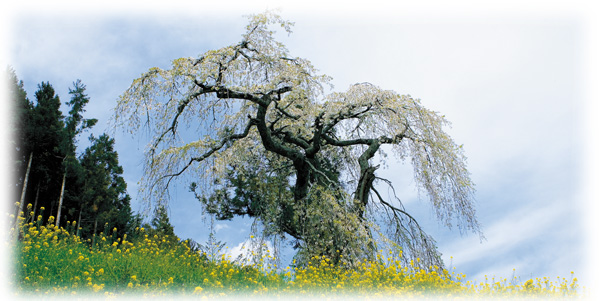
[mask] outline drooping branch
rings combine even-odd
[[[205,90],[195,93],[194,93],[183,100],[179,103],[177,110],[170,127],[165,130],[155,141],[154,146],[152,149],[156,149],[158,145],[162,142],[165,136],[170,132],[174,135],[176,134],[177,125],[180,116],[186,108],[191,101],[204,94],[209,93]]]
[[[381,203],[386,206],[394,212],[394,214],[399,213],[401,213],[408,217],[411,221],[415,223],[418,228],[421,229],[421,228],[416,219],[409,214],[404,210],[396,207],[384,200],[380,193],[373,187],[371,189],[377,196],[380,202]],[[392,187],[391,184],[388,180],[377,177],[376,178],[376,179],[383,180],[393,189],[393,185]],[[395,191],[394,194],[395,196]]]
[[[168,178],[167,182],[164,188],[168,188],[169,185],[173,178],[177,177],[184,173],[194,162],[201,162],[212,156],[216,152],[221,150],[227,144],[240,139],[247,137],[249,133],[251,128],[255,125],[255,121],[252,118],[247,124],[243,132],[238,134],[233,134],[223,138],[219,143],[212,147],[202,155],[198,157],[192,157],[186,165],[176,173],[165,175],[159,178],[155,183],[155,184],[167,178]]]
[[[391,222],[395,228],[393,230],[404,252],[401,258],[408,265],[408,259],[417,258],[421,260],[412,263],[424,269],[435,267],[441,270],[443,266],[443,262],[441,258],[441,254],[437,251],[434,239],[423,230],[415,218],[402,209],[398,208],[384,200],[380,193],[374,187],[372,190],[386,210],[391,210],[392,214]],[[393,191],[394,197],[399,200],[395,193],[394,188],[389,180],[378,178],[388,184]],[[402,216],[407,217],[409,222],[404,222]]]

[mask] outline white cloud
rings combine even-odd
[[[486,240],[480,243],[476,237],[471,237],[454,242],[446,243],[443,247],[446,262],[450,263],[450,256],[453,256],[452,265],[457,268],[460,273],[466,270],[477,271],[472,275],[467,274],[468,278],[483,281],[484,275],[491,279],[492,276],[510,278],[514,268],[517,276],[524,278],[535,277],[553,277],[557,276],[566,277],[572,270],[584,275],[584,267],[580,257],[583,238],[578,233],[579,227],[574,227],[572,217],[574,212],[578,208],[571,208],[569,203],[553,201],[545,204],[538,204],[522,206],[498,217],[497,221],[485,229]]]
[[[273,256],[274,252],[274,247],[270,241],[262,241],[255,237],[251,237],[240,243],[234,247],[229,249],[227,253],[228,256],[235,260],[239,259],[240,263],[250,264],[256,261],[254,260],[260,259],[263,255],[268,257],[267,258],[264,263],[268,263],[270,261],[268,256]]]
[[[223,229],[228,229],[231,227],[227,224],[221,223],[219,223],[215,225],[215,232],[218,232]]]

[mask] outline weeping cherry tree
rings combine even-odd
[[[114,112],[114,124],[134,133],[144,129],[153,134],[145,152],[145,168],[140,191],[149,206],[162,206],[169,198],[169,189],[175,180],[186,178],[206,211],[221,220],[247,215],[260,222],[263,236],[287,239],[297,248],[296,258],[301,265],[315,255],[326,255],[336,263],[351,265],[364,259],[371,259],[385,245],[399,247],[406,262],[419,257],[421,266],[443,266],[433,238],[426,234],[397,197],[383,196],[377,188],[393,183],[376,175],[383,160],[411,161],[414,171],[414,178],[421,195],[427,196],[438,219],[448,227],[456,226],[462,232],[481,233],[473,205],[474,189],[462,150],[443,129],[449,123],[444,117],[422,106],[418,99],[366,83],[353,84],[347,91],[328,93],[332,88],[329,77],[318,73],[308,60],[291,56],[285,46],[276,40],[274,28],[280,27],[289,34],[293,24],[270,12],[251,16],[240,43],[209,51],[196,58],[182,58],[174,60],[170,69],[152,68],[136,79],[120,98]],[[379,156],[384,147],[394,156]]]

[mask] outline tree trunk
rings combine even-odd
[[[62,185],[61,187],[61,191],[59,199],[58,210],[56,220],[56,227],[59,227],[61,212],[62,205],[64,194],[64,190],[66,178],[66,170],[63,175]]]
[[[17,220],[18,222],[18,218],[20,215],[24,210],[25,196],[28,183],[28,179],[29,177],[32,160],[33,152],[31,152],[29,157],[28,164],[24,181],[21,195],[20,200],[20,207],[19,211],[17,214],[16,222]]]
[[[19,210],[15,218],[15,228],[14,226],[15,232],[15,238],[19,238],[19,231],[17,230],[19,227],[19,217],[24,211],[25,195],[28,182],[29,175],[32,161],[33,152],[31,152],[29,158],[28,165],[24,181],[21,195],[20,200],[20,205]]]
[[[76,236],[79,236],[80,232],[79,230],[80,228],[81,223],[81,219],[83,207],[83,205],[81,205],[80,210],[80,211],[77,224],[76,226],[77,228],[76,232]]]
[[[52,201],[51,202],[50,201],[51,205],[49,213],[49,216],[52,216],[52,212],[54,211],[54,207],[56,203],[56,201]]]
[[[36,195],[35,197],[33,209],[34,215],[33,217],[35,218],[36,214],[35,213],[37,210],[37,204],[39,196],[40,185],[38,181],[38,183],[36,191]]]
[[[98,217],[96,217],[94,223],[94,229],[92,235],[92,246],[94,246],[96,235],[97,225]]]
[[[364,211],[368,202],[369,195],[375,179],[375,170],[380,166],[371,166],[364,170],[361,170],[361,174],[355,193],[355,209],[359,217],[363,217]]]
[[[308,195],[308,191],[310,182],[310,166],[306,162],[306,160],[298,160],[294,162],[296,174],[296,182],[294,186],[294,200],[299,201],[303,199]]]
[[[369,146],[363,153],[358,160],[360,167],[360,176],[358,184],[355,193],[355,208],[360,217],[363,217],[364,211],[367,204],[370,191],[373,186],[373,183],[375,179],[375,175],[374,174],[375,170],[379,168],[379,165],[375,166],[371,166],[368,161],[373,158],[375,154],[379,148],[380,144],[378,140],[373,140],[369,145]]]

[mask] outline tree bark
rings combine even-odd
[[[66,170],[63,175],[62,185],[61,187],[61,191],[59,199],[58,210],[56,220],[56,227],[58,227],[60,222],[61,212],[62,205],[64,194],[64,190],[66,178]]]
[[[20,208],[16,219],[18,222],[18,218],[23,211],[24,213],[24,207],[26,190],[27,188],[31,165],[32,164],[33,152],[31,152],[29,157],[28,164],[24,181],[21,195],[20,200]]]
[[[305,160],[296,160],[298,161],[293,163],[296,171],[296,182],[294,188],[294,200],[297,201],[304,199],[307,195],[309,186],[310,178],[310,167]]]
[[[364,170],[361,170],[361,176],[358,183],[355,193],[355,209],[359,217],[364,217],[364,211],[368,202],[369,194],[373,186],[373,183],[375,179],[375,170],[380,166],[370,166]]]
[[[39,196],[40,185],[38,181],[38,183],[36,193],[35,199],[34,202],[33,210],[34,214],[34,219],[36,215],[35,213],[37,210],[37,204]]]
[[[19,238],[19,231],[17,230],[19,226],[19,217],[24,210],[25,196],[31,165],[32,162],[33,152],[31,152],[29,157],[28,166],[26,172],[21,195],[20,200],[20,205],[19,210],[15,218],[15,228],[14,226],[15,232],[15,238]]]
[[[94,246],[95,242],[97,227],[98,216],[97,218],[96,216],[94,224],[94,229],[92,235],[92,246]]]
[[[360,176],[358,184],[355,193],[355,208],[361,218],[364,213],[365,208],[367,204],[370,191],[373,186],[373,184],[375,177],[374,172],[380,166],[371,166],[368,161],[374,156],[380,145],[379,141],[376,139],[371,141],[366,151],[360,156],[358,160],[360,167]]]
[[[79,231],[81,223],[81,219],[83,207],[83,205],[82,206],[81,204],[80,211],[77,224],[76,227],[77,231],[76,229],[76,236],[79,236],[80,231]]]

